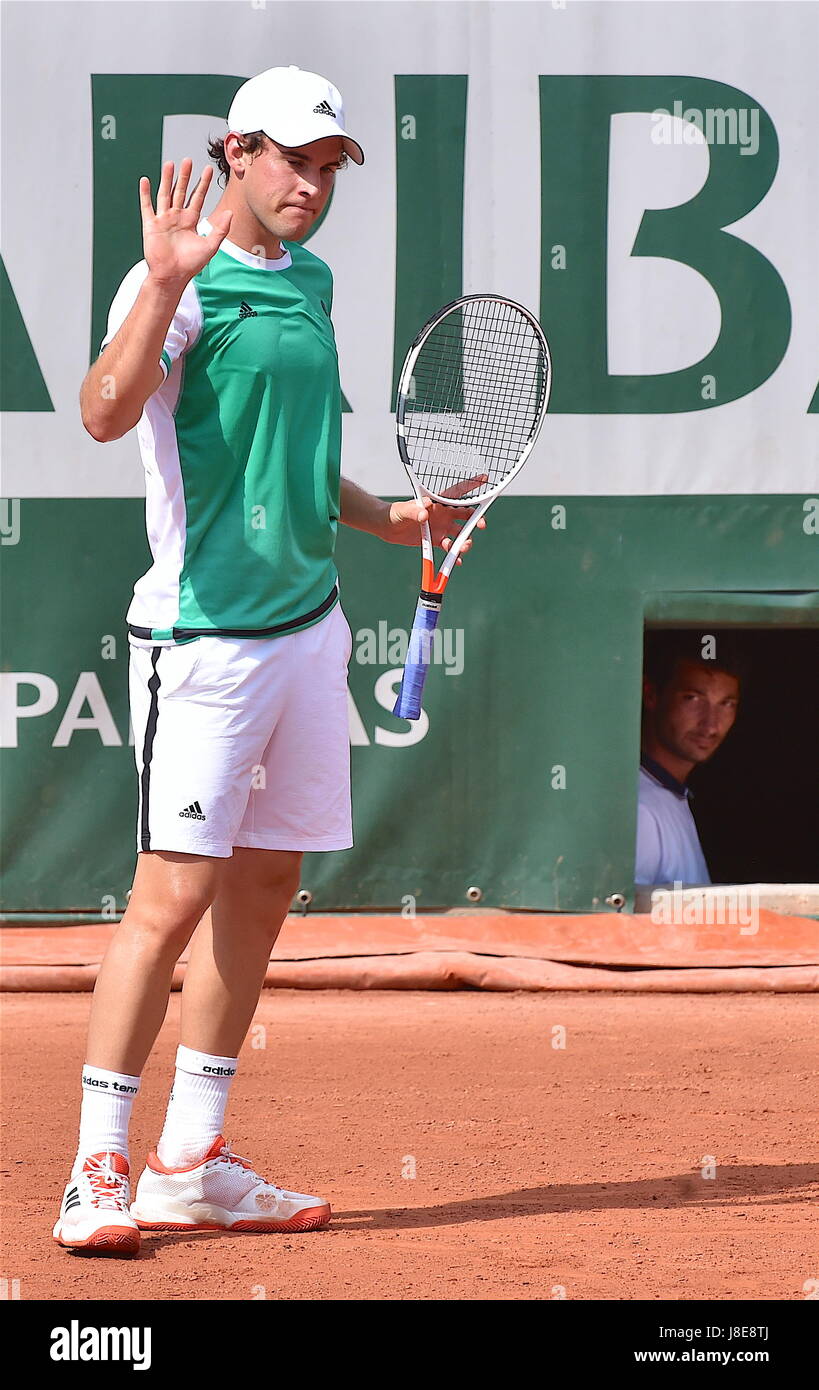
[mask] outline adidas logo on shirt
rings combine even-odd
[[[313,108],[313,114],[320,114],[335,118],[335,112],[326,100],[324,100]]]
[[[242,301],[240,305],[239,316],[240,319],[244,319],[251,316],[258,316],[257,311],[248,305],[246,301]]]
[[[178,813],[180,817],[196,819],[201,821],[205,821],[206,817],[202,811],[200,804],[196,801]]]

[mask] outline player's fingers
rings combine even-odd
[[[174,169],[173,161],[166,161],[162,167],[161,176],[157,194],[157,216],[169,210]]]
[[[477,504],[474,506],[470,507],[454,508],[447,508],[448,516],[456,518],[466,520],[474,514]],[[482,517],[476,524],[481,528],[485,527],[485,521]]]
[[[180,210],[184,208],[193,164],[192,158],[186,157],[181,161],[178,177],[172,192],[172,206],[176,209]]]
[[[142,176],[139,181],[139,198],[141,213],[144,220],[149,217],[153,217],[153,206],[152,202],[150,181],[146,176]]]
[[[488,480],[488,474],[480,474],[464,480],[449,487],[439,495],[451,498],[457,498],[465,495]]]
[[[454,526],[459,532],[463,527],[463,521],[457,519],[461,513],[453,512]],[[480,518],[476,525],[476,529],[485,529],[485,518]],[[453,520],[447,523],[451,526],[453,526]],[[471,541],[467,543],[471,545]]]
[[[213,229],[206,239],[208,243],[213,245],[214,252],[227,235],[230,229],[232,218],[232,210],[223,210],[219,212],[210,214],[209,220]]]
[[[201,176],[191,196],[188,207],[195,215],[196,221],[198,222],[206,194],[212,179],[213,171],[212,166],[207,166],[203,171]]]
[[[404,522],[411,521],[421,525],[430,520],[431,505],[426,495],[423,498],[414,498],[394,504],[390,513],[391,519],[397,522]]]

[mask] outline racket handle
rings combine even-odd
[[[404,671],[400,687],[393,711],[395,715],[408,720],[416,720],[420,717],[422,693],[432,653],[432,640],[441,610],[441,600],[421,597],[418,602],[409,641]]]

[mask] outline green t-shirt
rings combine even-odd
[[[333,556],[340,506],[341,395],[332,319],[332,275],[322,260],[298,245],[287,245],[280,260],[261,259],[227,241],[186,288],[169,329],[161,356],[166,379],[146,404],[137,430],[146,477],[146,523],[154,564],[137,583],[127,617],[132,638],[145,643],[171,643],[209,634],[267,637],[297,630],[319,620],[337,601],[337,576]],[[148,270],[144,260],[127,275],[112,305],[105,343],[113,336],[131,308]]]

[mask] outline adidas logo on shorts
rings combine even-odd
[[[196,819],[201,821],[205,821],[206,817],[202,810],[198,801],[196,801],[178,813],[180,817]]]
[[[326,100],[322,100],[317,106],[313,108],[313,113],[325,115],[331,117],[335,117],[335,112]]]

